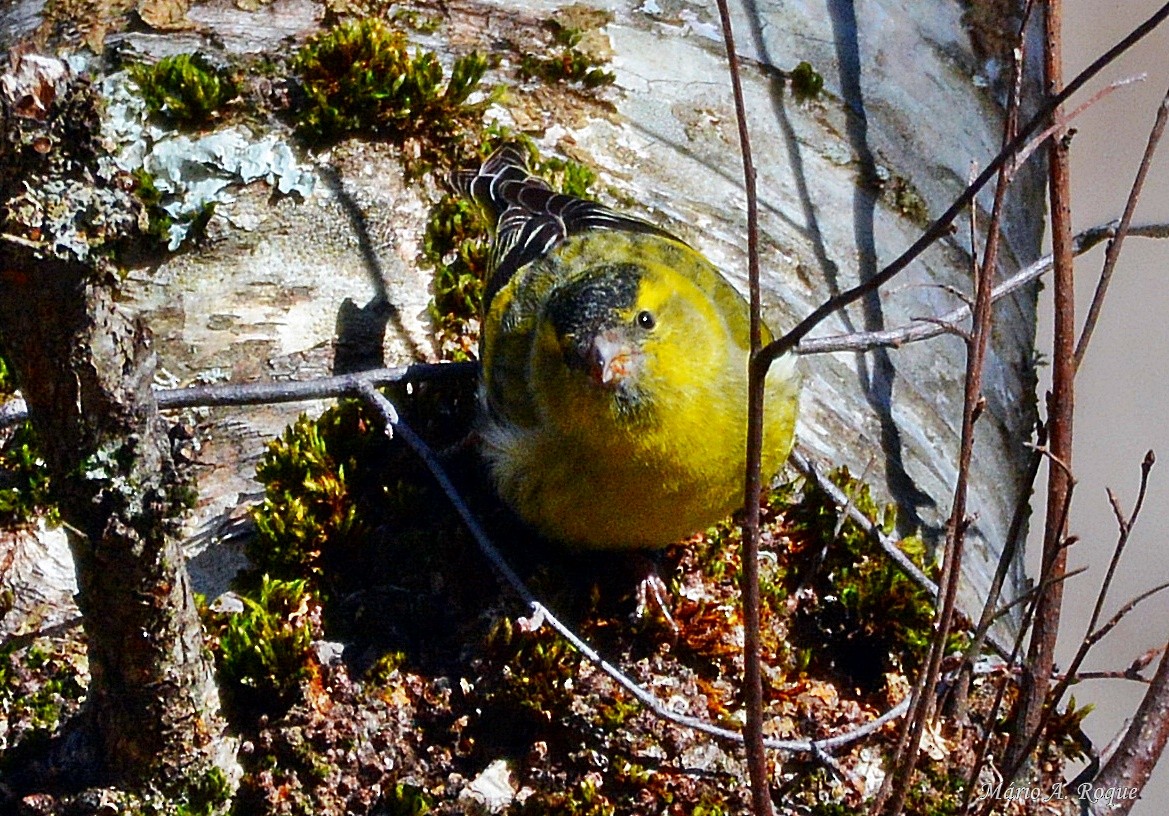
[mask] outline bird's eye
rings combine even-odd
[[[636,316],[635,320],[638,327],[645,330],[652,330],[656,325],[656,321],[654,316],[650,311],[642,310]]]

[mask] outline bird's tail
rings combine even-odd
[[[489,218],[493,229],[497,224],[502,214],[513,207],[529,213],[546,211],[549,200],[556,195],[544,180],[532,174],[527,164],[527,153],[520,143],[510,142],[504,144],[489,156],[478,169],[464,169],[456,171],[452,176],[452,185],[460,195],[478,204]]]
[[[545,180],[532,174],[527,163],[527,153],[522,145],[513,142],[504,144],[488,157],[478,170],[460,170],[451,177],[452,185],[464,197],[477,203],[488,217],[493,234],[488,284],[485,296],[485,305],[525,265],[545,256],[569,236],[592,230],[604,230],[654,234],[678,241],[672,234],[648,221],[618,213],[597,202],[553,191]]]

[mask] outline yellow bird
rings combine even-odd
[[[701,254],[660,227],[593,202],[553,192],[545,181],[530,174],[522,147],[508,143],[478,168],[455,174],[455,187],[482,207],[494,227],[480,351],[482,368],[480,426],[481,449],[499,494],[522,519],[544,535],[577,547],[618,549],[659,548],[710,526],[743,505],[750,311],[744,298]],[[765,479],[778,471],[791,450],[800,382],[793,356],[777,359],[767,376],[763,465]]]

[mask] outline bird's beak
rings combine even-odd
[[[596,334],[587,355],[587,367],[594,382],[601,387],[615,388],[633,373],[634,351],[626,337],[612,328]]]

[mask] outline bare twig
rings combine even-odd
[[[1009,613],[1013,609],[1021,604],[1035,601],[1039,594],[1045,590],[1054,581],[1067,581],[1087,571],[1088,567],[1081,567],[1074,570],[1068,571],[1061,576],[1049,578],[994,610],[990,616],[991,622],[997,621]]]
[[[1147,491],[1149,477],[1156,460],[1154,451],[1148,450],[1142,462],[1140,481],[1137,498],[1132,511],[1126,518],[1120,509],[1115,495],[1109,490],[1108,495],[1116,517],[1118,526],[1118,539],[1104,579],[1102,583],[1088,626],[1089,633],[1095,628],[1099,620],[1114,574],[1129,538],[1130,534],[1143,506]]]
[[[1095,93],[1086,101],[1077,106],[1071,113],[1066,114],[1056,111],[1055,120],[1050,126],[1039,133],[1024,147],[1020,151],[1008,172],[1011,176],[1025,162],[1027,158],[1055,134],[1066,131],[1072,121],[1113,92],[1128,85],[1144,81],[1147,77],[1146,73],[1119,80],[1106,86]]]
[[[547,624],[565,639],[584,656],[658,717],[714,737],[742,744],[743,734],[670,709],[649,691],[640,686],[605,659],[540,602],[505,560],[449,478],[435,453],[400,417],[394,404],[365,380],[358,379],[351,394],[361,397],[375,409],[386,423],[386,434],[398,436],[418,456],[443,491],[499,578],[527,607],[534,625]],[[903,715],[909,705],[908,698],[868,723],[840,734],[820,740],[798,740],[764,739],[764,746],[769,749],[816,756],[833,753],[866,737]]]
[[[1053,267],[1054,333],[1052,360],[1052,385],[1048,400],[1048,438],[1052,457],[1071,466],[1074,402],[1075,352],[1074,270],[1070,205],[1070,170],[1067,140],[1062,137],[1048,141],[1048,166]],[[1006,753],[1006,766],[1018,768],[1027,754],[1021,749],[1037,734],[1053,672],[1055,647],[1061,613],[1063,582],[1056,582],[1040,595],[1023,674],[1015,729]],[[1056,578],[1066,570],[1067,549],[1061,544],[1067,532],[1065,508],[1071,492],[1071,480],[1064,468],[1049,468],[1042,560],[1046,571]],[[1048,0],[1044,17],[1044,73],[1048,98],[1059,98],[1063,89],[1062,46],[1062,0]],[[1059,106],[1053,109],[1053,116],[1059,120]]]
[[[893,816],[901,813],[911,785],[923,732],[934,711],[937,697],[932,691],[939,679],[955,612],[967,528],[967,497],[975,437],[975,425],[980,412],[983,371],[992,327],[992,292],[1001,238],[1001,221],[1010,179],[1005,169],[998,176],[982,261],[976,268],[972,328],[967,345],[967,359],[956,483],[945,543],[939,585],[940,593],[928,657],[914,687],[909,717],[903,723],[893,772],[883,782],[877,808],[888,798],[883,811]],[[1004,143],[1012,141],[1017,127],[1023,70],[1021,45],[1002,135]],[[971,216],[972,249],[975,245],[974,220]]]
[[[1042,458],[1038,452],[1033,452],[1029,460],[1027,469],[998,561],[974,634],[964,656],[955,691],[954,714],[957,721],[961,722],[965,720],[968,704],[968,693],[975,663],[980,655],[993,623],[1006,613],[1006,609],[995,612],[1009,571],[1014,563],[1026,521],[1029,515],[1029,501],[1039,470]],[[1044,430],[1040,425],[1041,444]]]
[[[477,363],[463,363],[417,363],[409,366],[376,369],[345,375],[302,381],[209,384],[172,389],[156,389],[155,396],[161,409],[267,404],[335,398],[352,392],[354,380],[367,380],[376,386],[403,381],[424,381],[475,376]],[[970,317],[970,307],[962,306],[935,319],[923,318],[899,328],[877,332],[862,332],[803,340],[796,351],[802,355],[847,351],[862,351],[879,347],[898,347],[949,333],[943,326],[957,324]],[[996,302],[1038,279],[1052,267],[1049,254],[1027,266],[994,288],[992,298]],[[1115,236],[1119,221],[1088,228],[1075,237],[1075,252],[1080,254]],[[0,405],[0,430],[28,419],[27,406],[22,398],[13,398]],[[1128,237],[1169,238],[1169,222],[1131,227]]]
[[[1126,603],[1104,624],[1097,627],[1099,619],[1115,569],[1144,503],[1150,471],[1155,460],[1150,450],[1142,461],[1140,489],[1133,510],[1127,518],[1118,512],[1118,538],[1106,577],[1102,584],[1087,631],[1070,663],[1064,676],[1044,699],[1032,730],[1019,741],[1018,753],[1013,756],[1013,761],[1006,763],[1008,770],[1006,778],[1013,779],[1028,756],[1038,743],[1046,726],[1071,684],[1077,680],[1077,673],[1091,649],[1117,625],[1130,612],[1143,601],[1169,587],[1169,582],[1157,586],[1140,594]],[[1042,592],[1039,599],[1050,596],[1051,592]]]
[[[1096,325],[1111,278],[1146,178],[1169,115],[1169,92],[1167,92],[1158,109],[1154,124],[1150,132],[1145,150],[1127,200],[1115,237],[1108,245],[1103,266],[1075,352],[1075,364],[1078,369],[1081,364]]]
[[[757,816],[770,816],[774,813],[762,733],[763,718],[760,608],[758,562],[760,515],[759,500],[762,489],[761,467],[763,438],[765,368],[760,375],[752,364],[749,368],[747,437],[745,458],[743,539],[742,546],[741,600],[744,623],[744,697],[746,716],[744,736],[753,812]],[[732,23],[727,0],[717,0],[735,107],[746,194],[751,358],[757,356],[762,344],[758,238],[758,210],[755,173]]]
[[[1131,795],[1117,796],[1110,802],[1099,801],[1093,806],[1097,813],[1107,812],[1111,816],[1123,816],[1129,812],[1140,791],[1143,790],[1169,739],[1169,649],[1163,656],[1129,728],[1125,732],[1117,749],[1108,760],[1094,781],[1094,789],[1101,791],[1118,791],[1123,788]]]
[[[1111,671],[1102,670],[1092,671],[1083,671],[1078,673],[1075,678],[1076,683],[1091,680],[1106,680],[1111,679],[1128,680],[1148,685],[1151,680],[1127,668],[1123,670]],[[1061,679],[1068,675],[1060,675]]]
[[[880,331],[862,332],[802,339],[796,349],[800,356],[845,351],[851,352],[864,351],[880,347],[898,348],[904,345],[949,333],[948,326],[959,325],[970,317],[972,309],[966,304],[935,318],[919,318],[904,326]],[[996,303],[1046,274],[1052,267],[1052,255],[1046,255],[1019,271],[992,289],[992,300]],[[1077,255],[1088,251],[1103,241],[1115,236],[1119,221],[1087,229],[1074,237],[1073,248]],[[1151,224],[1130,228],[1128,235],[1151,238],[1169,238],[1169,224]]]
[[[887,555],[919,586],[936,598],[938,593],[938,586],[920,570],[897,545],[896,541],[878,528],[876,524],[857,508],[847,495],[820,470],[801,449],[797,449],[791,454],[790,461],[801,473],[815,481],[819,489],[826,493],[842,510],[850,520],[876,539]]]
[[[989,710],[984,716],[987,725],[975,754],[976,758],[967,775],[962,811],[968,812],[972,795],[985,764],[996,723],[1004,700],[1008,682],[1004,681],[997,690],[995,698]],[[1063,582],[1069,577],[1066,572],[1061,576],[1053,576],[1050,563],[1045,563],[1040,573],[1037,590],[1028,594],[1029,600],[1006,664],[1008,674],[1015,669],[1034,616],[1045,585],[1053,581]],[[980,812],[980,816],[990,816],[995,806],[994,798],[988,798]],[[1063,511],[1067,511],[1066,503]]]
[[[1097,679],[1125,679],[1147,684],[1151,682],[1148,678],[1144,677],[1142,673],[1153,661],[1160,654],[1165,651],[1166,646],[1158,646],[1150,649],[1133,660],[1131,664],[1123,670],[1111,671],[1082,671],[1077,673],[1073,680],[1075,682]],[[1065,673],[1064,677],[1070,677],[1070,674]]]
[[[967,528],[966,501],[973,450],[975,426],[982,404],[981,384],[992,325],[993,285],[1001,236],[1001,223],[1006,194],[1015,170],[1024,159],[1016,158],[998,174],[983,260],[973,266],[974,298],[971,306],[972,330],[966,337],[967,356],[957,478],[945,545],[941,582],[942,593],[935,618],[935,628],[926,665],[914,686],[910,714],[902,728],[893,772],[887,780],[877,801],[890,797],[886,811],[894,816],[900,813],[911,785],[922,734],[927,722],[932,718],[937,698],[931,691],[938,682],[951,628],[961,571],[962,556]],[[1012,83],[1003,135],[1004,145],[1016,137],[1023,76],[1025,33],[1032,6],[1028,3],[1020,29]],[[977,236],[974,207],[971,207],[971,239],[972,257],[976,256]]]

